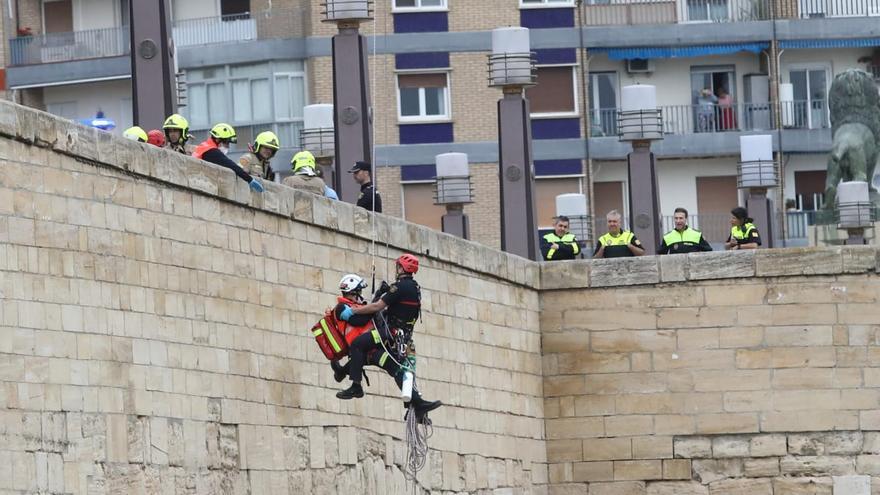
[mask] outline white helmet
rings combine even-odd
[[[343,293],[359,292],[362,289],[366,288],[367,285],[363,278],[355,274],[346,274],[340,281],[339,287]]]

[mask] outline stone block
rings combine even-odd
[[[660,278],[658,256],[644,256],[642,257],[635,257],[611,259],[596,259],[591,261],[589,282],[591,287],[615,287],[627,285],[659,284]]]
[[[540,281],[542,290],[582,288],[589,287],[590,281],[590,271],[591,263],[583,260],[573,260],[569,261],[559,261],[540,264]]]
[[[632,441],[628,438],[592,438],[583,440],[583,461],[590,461],[615,460],[624,459],[630,459],[633,457],[632,452]]]
[[[767,327],[764,332],[766,345],[776,347],[792,347],[803,346],[807,347],[818,346],[832,346],[832,326],[796,325],[798,326]],[[788,305],[774,307],[774,320],[781,317],[788,320],[798,320],[802,318],[806,321],[816,322],[820,319],[817,315],[828,315],[830,310],[830,314],[834,316],[833,308],[829,308],[824,305]],[[777,314],[777,309],[786,311],[785,315]]]
[[[653,417],[646,415],[627,415],[625,416],[611,416],[605,418],[605,434],[609,436],[624,436],[649,435],[654,433],[653,426]]]
[[[589,490],[590,495],[646,495],[646,487],[644,482],[638,481],[626,481],[624,482],[596,483],[590,483]]]
[[[787,444],[786,435],[776,434],[774,435],[759,435],[752,437],[749,441],[749,451],[751,457],[760,457],[783,456],[787,453]]]
[[[688,254],[688,268],[690,280],[726,279],[731,278],[740,279],[755,276],[755,251],[746,251],[736,251],[701,253],[694,253]]]
[[[783,457],[780,461],[780,467],[782,475],[807,476],[837,476],[853,474],[855,466],[854,459],[850,457],[834,456],[804,456],[792,457]]]
[[[583,482],[609,481],[614,480],[614,466],[612,461],[603,461],[599,462],[578,462],[572,464],[572,476],[570,481]],[[551,482],[554,480],[551,475]]]
[[[667,459],[673,457],[673,438],[669,436],[648,436],[646,437],[633,437],[632,442],[633,459]]]
[[[678,254],[673,255],[668,255],[658,256],[659,266],[660,282],[665,283],[686,281],[688,277],[688,255]]]
[[[663,459],[663,478],[669,480],[691,480],[692,476],[691,461],[686,459]]]
[[[841,273],[843,268],[843,260],[840,248],[824,248],[796,248],[765,250],[758,250],[755,257],[756,275],[760,277],[790,276],[807,275],[834,274]]]
[[[825,453],[831,455],[839,455],[856,454],[862,451],[862,447],[864,439],[863,433],[858,431],[847,431],[843,432],[833,432],[823,435],[823,442],[825,446]]]
[[[673,442],[674,458],[712,458],[712,440],[707,437],[676,437]]]
[[[833,477],[833,495],[871,495],[872,482],[870,476],[852,475],[854,476],[841,476]]]
[[[309,467],[314,469],[325,468],[324,436],[324,429],[319,426],[311,426],[309,429],[309,456],[310,462]]]
[[[864,273],[874,271],[876,264],[876,260],[878,253],[876,246],[841,246],[842,265],[843,263],[842,271],[845,273]]]
[[[774,495],[832,495],[832,482],[831,478],[794,478],[782,477],[773,480]]]
[[[744,473],[742,459],[701,459],[692,461],[692,467],[694,475],[694,479],[705,484],[709,484],[719,480],[741,477]]]
[[[744,479],[736,479],[722,480],[714,482],[709,485],[709,495],[774,495],[773,486],[770,480],[742,478]]]
[[[756,414],[742,413],[730,413],[728,414],[703,414],[697,416],[697,432],[703,434],[755,433],[759,431],[758,422],[758,418]]]
[[[632,461],[614,461],[614,479],[619,481],[642,480],[658,480],[663,479],[662,464],[662,460],[634,460]]]
[[[675,347],[675,332],[670,330],[610,330],[612,331],[592,332],[591,337],[591,347],[593,351],[606,353],[611,352],[625,353],[647,351],[672,351]],[[646,326],[653,315],[643,315],[635,318],[642,318]],[[630,323],[634,325],[643,323]]]
[[[745,437],[727,437],[723,436],[714,438],[712,442],[713,457],[718,458],[749,457],[749,438]]]
[[[744,475],[748,477],[758,478],[771,477],[779,475],[779,459],[775,457],[770,458],[744,459],[743,466]]]
[[[880,432],[863,432],[864,438],[862,448],[863,453],[875,454],[880,454]]]
[[[880,455],[859,455],[856,459],[856,471],[860,474],[880,475]]]
[[[647,484],[647,495],[708,495],[709,491],[709,487],[696,482],[672,482],[664,481],[662,482],[652,482]]]

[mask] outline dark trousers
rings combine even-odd
[[[355,383],[360,383],[363,376],[363,369],[365,365],[371,365],[379,367],[386,371],[394,380],[399,389],[402,389],[404,371],[390,355],[386,355],[386,352],[381,343],[376,343],[371,332],[357,337],[351,344],[349,348],[349,361],[342,367],[348,374],[351,381]],[[422,400],[420,395],[414,386],[413,391],[413,402],[418,403]],[[394,356],[397,361],[403,362],[401,357]],[[380,332],[381,336],[385,332]],[[390,345],[386,345],[391,349]]]

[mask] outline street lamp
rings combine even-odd
[[[569,219],[569,229],[575,236],[580,243],[583,249],[586,247],[586,240],[590,238],[592,229],[591,220],[587,210],[587,200],[586,195],[577,193],[569,193],[556,196],[556,211],[557,217],[564,216]]]
[[[633,149],[627,156],[628,170],[629,198],[632,230],[641,241],[646,251],[652,253],[657,252],[660,236],[660,211],[654,153],[651,152],[651,142],[663,139],[662,113],[656,102],[656,88],[651,85],[631,85],[622,88],[621,109],[618,115],[618,132],[620,141],[629,141]]]
[[[777,165],[773,158],[773,150],[772,135],[751,135],[740,137],[740,160],[738,164],[738,188],[747,190],[746,207],[759,232],[764,232],[765,246],[769,248],[773,248],[776,241],[773,217],[773,203],[767,195],[768,189],[777,187],[779,174]]]
[[[859,245],[867,243],[864,236],[865,229],[873,227],[874,217],[874,206],[870,199],[868,183],[863,181],[839,182],[837,193],[838,228],[847,231],[848,235],[847,244],[852,245]]]
[[[472,202],[471,184],[469,170],[468,156],[464,153],[446,153],[435,156],[436,168],[435,204],[446,206],[446,213],[442,218],[442,230],[447,233],[467,239],[469,235],[468,218],[463,209],[465,205]]]
[[[525,88],[536,85],[535,62],[530,47],[529,29],[520,27],[495,28],[492,32],[492,53],[488,56],[489,86],[502,88],[503,96],[498,102],[499,158],[501,234],[501,246],[503,250],[531,259],[536,260],[539,255],[534,202],[534,172],[531,143],[531,124],[529,104],[525,94]]]
[[[372,126],[367,49],[366,39],[359,32],[360,24],[373,18],[373,0],[324,0],[324,21],[337,24],[338,32],[332,39],[335,143],[337,143],[334,185],[341,199],[350,202],[356,201],[360,191],[359,185],[349,178],[344,180],[346,169],[351,167],[356,161],[372,161]]]
[[[304,127],[300,134],[301,140],[301,148],[310,152],[315,156],[317,164],[328,172],[327,182],[336,185],[336,179],[337,175],[332,167],[336,151],[335,146],[334,107],[330,104],[315,104],[306,106],[303,108]]]

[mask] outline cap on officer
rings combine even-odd
[[[357,161],[353,167],[347,173],[355,173],[359,171],[366,171],[371,172],[371,164],[365,161]]]

